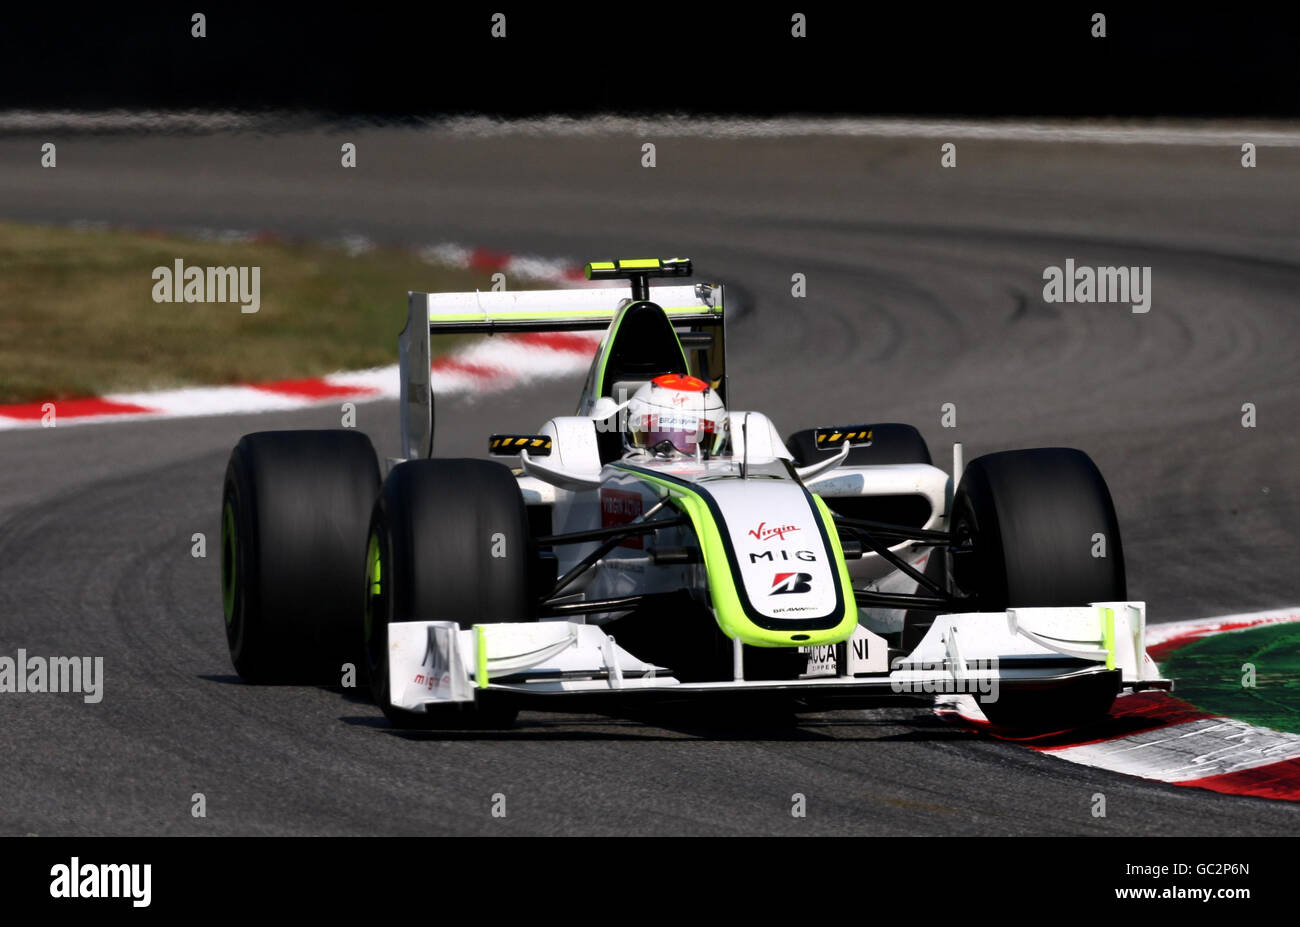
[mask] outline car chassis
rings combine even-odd
[[[418,714],[440,705],[508,705],[514,708],[611,711],[647,703],[781,697],[807,710],[928,701],[937,693],[977,693],[1021,705],[1038,701],[1065,723],[1074,716],[1063,705],[1107,706],[1119,691],[1172,687],[1145,652],[1146,603],[1126,600],[980,611],[978,600],[923,570],[917,552],[959,560],[971,551],[947,522],[955,488],[962,477],[962,447],[954,445],[952,477],[944,479],[944,511],[921,526],[831,513],[833,542],[843,564],[869,559],[914,591],[855,583],[851,600],[865,615],[930,612],[936,615],[915,646],[900,648],[898,637],[855,621],[850,633],[801,647],[809,666],[796,678],[748,678],[744,635],[731,636],[732,658],[729,679],[679,680],[671,667],[640,659],[590,617],[674,607],[675,592],[662,590],[600,595],[570,591],[628,543],[690,536],[693,520],[671,490],[626,523],[537,534],[535,545],[566,568],[536,594],[534,621],[475,622],[403,619],[387,625],[388,698],[393,709]],[[501,294],[410,294],[407,325],[400,338],[402,379],[402,460],[430,456],[433,430],[429,334],[437,331],[485,333],[610,329],[597,355],[579,411],[600,430],[605,413],[591,384],[624,309],[650,297],[649,277],[689,274],[689,261],[588,264],[588,278],[626,279],[631,286]],[[554,420],[537,435],[505,440],[505,452],[520,456],[519,485],[529,505],[555,504],[558,495],[598,492],[619,476],[617,462],[583,474],[548,464],[546,454],[568,437],[565,421]],[[701,372],[723,385],[722,286],[655,288],[654,293],[677,307],[666,311],[685,349],[708,353],[714,364]],[[855,444],[828,440],[840,453],[810,466],[796,467],[788,454],[766,458],[767,464],[785,468],[793,482],[834,497],[834,477]],[[700,550],[688,544],[650,545],[646,558],[655,566],[699,564]],[[732,462],[742,480],[756,464],[747,458],[754,442],[747,433],[741,460]],[[831,439],[848,429],[818,429],[818,440]],[[493,436],[493,453],[501,454],[501,436]],[[765,426],[742,413],[746,427]]]

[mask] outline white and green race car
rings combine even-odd
[[[402,448],[383,476],[370,439],[352,430],[262,432],[245,436],[232,452],[223,490],[222,591],[228,641],[236,670],[253,682],[331,682],[368,675],[378,705],[394,724],[421,727],[509,725],[521,708],[614,713],[651,702],[725,699],[762,712],[774,704],[810,711],[970,694],[992,723],[1020,727],[1069,727],[1104,716],[1121,689],[1169,687],[1144,650],[1145,603],[1128,601],[1119,526],[1105,481],[1087,454],[1066,447],[1007,451],[963,461],[956,444],[951,475],[936,467],[918,430],[898,423],[857,423],[799,431],[784,440],[768,416],[727,406],[724,289],[717,285],[650,281],[690,276],[689,259],[600,261],[586,266],[591,289],[410,295],[408,323],[400,336]],[[575,414],[549,418],[533,434],[484,435],[491,459],[435,459],[430,332],[553,332],[603,329]]]

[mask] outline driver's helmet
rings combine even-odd
[[[718,394],[703,380],[693,376],[680,374],[668,374],[657,377],[638,388],[626,406],[626,438],[632,447],[661,456],[685,455],[709,457],[724,453],[728,436],[726,411]]]

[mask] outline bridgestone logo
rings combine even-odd
[[[770,595],[787,594],[799,594],[811,592],[810,582],[812,578],[811,574],[799,572],[776,573]]]

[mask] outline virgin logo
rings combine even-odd
[[[768,527],[766,522],[760,522],[756,528],[749,531],[750,536],[758,540],[769,540],[773,538],[779,538],[784,542],[786,533],[800,530],[797,526],[789,525]]]

